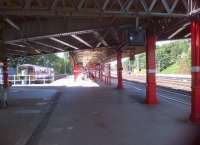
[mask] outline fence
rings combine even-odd
[[[12,84],[12,85],[16,86],[14,85],[25,85],[29,84],[27,85],[36,84],[44,84],[49,83],[54,81],[54,77],[56,76],[53,75],[50,77],[46,75],[9,75],[9,80]],[[1,74],[0,77],[0,84],[3,84],[3,78],[2,80],[3,76]],[[35,78],[37,79],[34,79]]]

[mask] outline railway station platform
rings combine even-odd
[[[59,93],[55,88],[45,88],[30,86],[32,87],[12,87],[9,94],[8,101],[9,106],[5,108],[0,108],[0,145],[25,145],[30,137],[31,137],[33,132],[38,128],[39,124],[43,121],[44,116],[46,116],[51,112],[49,112],[52,108],[56,100]]]
[[[150,106],[144,103],[145,93],[142,84],[130,83],[125,83],[123,90],[117,90],[114,85],[110,86],[106,86],[103,82],[96,82],[86,79],[85,80],[79,79],[75,82],[73,82],[73,78],[69,77],[54,82],[51,86],[39,87],[29,87],[25,89],[21,87],[12,88],[11,93],[15,93],[15,97],[10,97],[10,106],[6,109],[0,109],[0,115],[1,119],[0,124],[1,140],[0,144],[5,145],[80,145],[164,145],[196,145],[200,143],[198,139],[199,139],[200,128],[197,126],[189,122],[188,115],[190,112],[190,105],[164,98],[163,96],[174,98],[172,97],[175,96],[181,100],[187,102],[187,97],[182,94],[175,93],[160,89],[158,90],[159,104]],[[21,98],[20,105],[17,105],[17,100]]]

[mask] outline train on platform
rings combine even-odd
[[[52,82],[50,81],[54,80],[54,69],[49,67],[44,67],[36,65],[28,64],[22,64],[24,65],[19,65],[17,68],[17,74],[18,80],[22,80],[26,83],[30,81],[35,83],[39,83],[44,81],[45,79],[47,83],[48,82]]]

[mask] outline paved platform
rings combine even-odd
[[[41,122],[52,106],[52,101],[54,101],[56,96],[58,95],[58,91],[54,88],[54,89],[45,88],[29,87],[11,87],[8,99],[9,106],[5,108],[0,108],[0,145],[25,145],[35,130]]]
[[[175,144],[178,145],[188,145],[193,144],[197,134],[198,128],[190,123],[187,119],[189,114],[189,107],[185,105],[172,102],[160,99],[160,105],[154,106],[147,106],[144,102],[144,94],[141,93],[142,91],[125,86],[125,89],[121,91],[116,90],[114,87],[106,87],[103,85],[97,86],[92,84],[93,87],[85,86],[68,87],[61,90],[62,94],[58,104],[47,126],[40,135],[40,139],[37,141],[33,140],[32,144],[36,143],[39,145],[102,145],[171,145]]]
[[[96,83],[89,80],[81,80],[72,83],[72,77],[55,82],[53,87],[51,86],[51,90],[57,89],[60,93],[59,99],[53,103],[51,109],[47,109],[49,114],[44,117],[33,131],[32,136],[27,140],[26,145],[193,145],[200,144],[199,140],[199,127],[190,123],[188,120],[188,116],[190,112],[190,108],[189,105],[171,101],[160,97],[160,103],[156,106],[149,106],[144,103],[145,94],[142,86],[135,84],[126,84],[124,90],[116,90],[114,86],[108,87],[100,82]],[[29,115],[29,120],[33,120],[33,116]],[[162,90],[159,90],[159,97]],[[171,98],[176,94],[171,94]],[[8,130],[6,126],[4,131]],[[60,87],[56,87],[59,83]],[[18,113],[16,117],[20,117]],[[170,95],[165,92],[165,95]]]

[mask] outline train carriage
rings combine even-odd
[[[29,81],[38,83],[43,81],[44,80],[48,81],[53,80],[54,76],[54,69],[52,68],[39,66],[35,65],[28,64],[24,64],[17,67],[17,73],[18,79],[22,80],[26,82],[28,82]]]

